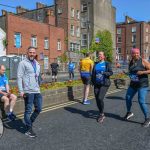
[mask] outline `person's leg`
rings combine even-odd
[[[88,83],[88,85],[84,85],[84,100],[87,100],[88,98],[90,86]]]
[[[13,112],[14,107],[16,103],[17,97],[16,95],[12,94],[10,96],[10,112]]]
[[[34,122],[37,117],[40,113],[42,109],[42,95],[40,93],[36,93],[38,94],[35,94],[34,100],[33,104],[34,102],[34,107],[35,107],[34,111],[31,116],[31,118],[32,124]]]
[[[52,70],[52,82],[54,82],[54,72]]]
[[[34,99],[34,94],[30,94],[32,93],[28,94],[25,94],[24,97],[25,109],[24,116],[24,120],[26,125],[28,129],[32,127],[32,122],[30,118],[32,112],[32,108]]]
[[[9,113],[10,106],[9,103],[9,98],[7,96],[3,96],[2,95],[1,100],[4,104],[4,109],[6,114]]]
[[[109,87],[101,86],[99,87],[94,87],[94,92],[96,100],[97,106],[101,115],[102,114],[104,113],[104,98]]]
[[[74,71],[72,71],[72,81],[74,78]]]
[[[94,92],[96,100],[97,105],[99,110],[99,116],[97,120],[100,124],[101,123],[103,122],[105,118],[104,111],[104,98],[106,94],[106,92],[107,92],[109,87],[101,86],[99,87],[94,87]]]
[[[148,110],[147,105],[145,101],[147,101],[145,99],[147,95],[148,89],[147,87],[143,88],[138,89],[138,99],[140,106],[141,109],[145,117],[145,119],[148,118]]]
[[[149,127],[150,123],[149,113],[148,112],[148,108],[146,103],[146,99],[145,101],[147,95],[148,89],[147,87],[143,88],[138,89],[138,100],[142,111],[145,117],[145,120],[143,124],[141,125],[144,127]]]
[[[71,80],[71,71],[69,71],[69,80]]]
[[[137,89],[132,89],[134,88],[129,87],[126,94],[126,104],[127,112],[124,118],[125,119],[127,120],[133,116],[134,114],[131,112],[132,100],[137,91]]]
[[[130,87],[129,87],[126,94],[126,102],[127,112],[130,112],[132,104],[132,100],[137,91],[137,90]]]
[[[57,72],[55,72],[55,82],[57,82]]]

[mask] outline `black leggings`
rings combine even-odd
[[[69,77],[70,79],[74,79],[74,72],[73,71],[69,71]]]
[[[103,86],[97,86],[99,87],[95,86],[94,87],[94,92],[96,100],[97,106],[99,110],[100,114],[105,113],[103,112],[104,110],[104,101],[103,101],[107,91],[109,87]]]

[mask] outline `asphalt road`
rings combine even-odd
[[[135,115],[130,122],[124,121],[122,118],[126,112],[124,96],[125,98],[125,90],[119,92],[111,94],[106,96],[105,101],[105,110],[106,118],[104,123],[100,124],[95,121],[98,115],[98,111],[94,99],[92,100],[92,104],[87,106],[80,103],[75,104],[64,107],[54,110],[41,113],[34,125],[34,129],[38,136],[36,139],[32,139],[23,134],[24,132],[24,126],[21,119],[16,121],[13,123],[9,123],[5,129],[3,137],[0,140],[0,150],[150,150],[150,128],[145,128],[141,127],[141,123],[144,121],[144,117],[139,107],[137,100],[137,95],[134,99],[133,106],[133,111]],[[150,109],[150,101],[148,98],[148,105]],[[150,91],[147,96],[150,97]]]

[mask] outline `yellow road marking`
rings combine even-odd
[[[70,101],[62,104],[54,105],[56,106],[51,106],[44,108],[43,108],[41,113],[43,113],[54,110],[64,107],[72,105],[77,103],[82,102],[82,98],[77,99],[80,101],[78,102],[74,101]],[[123,91],[121,89],[119,90],[118,88],[117,90],[113,90],[107,93],[106,95],[107,95],[118,92]],[[22,119],[23,118],[23,114],[19,114],[21,115],[17,115],[17,118]],[[92,96],[89,96],[89,98],[90,100],[96,97]],[[4,119],[5,124],[6,123],[10,121],[6,121]]]

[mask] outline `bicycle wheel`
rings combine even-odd
[[[3,125],[3,123],[0,117],[0,139],[2,137],[4,128]]]

